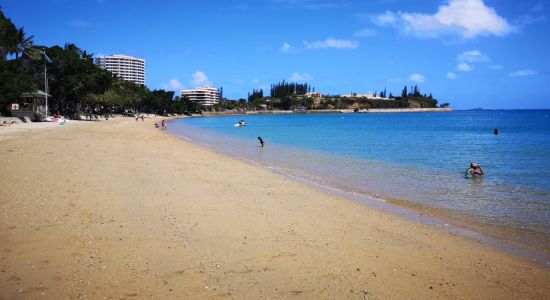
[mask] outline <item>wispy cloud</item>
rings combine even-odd
[[[493,64],[495,65],[490,65],[487,67],[493,70],[499,70],[503,68],[503,66],[499,64]]]
[[[358,42],[350,40],[345,40],[329,38],[322,41],[316,41],[312,42],[304,41],[304,44],[307,49],[312,49],[312,50],[329,48],[342,49],[355,49],[359,46]]]
[[[466,63],[461,63],[457,65],[456,68],[459,71],[466,72],[474,70],[472,69],[474,68],[470,65]]]
[[[528,12],[521,15],[515,19],[515,24],[517,24],[520,28],[537,23],[541,22],[546,20],[546,16],[544,13],[544,6],[542,2],[539,2],[533,6]]]
[[[482,53],[478,50],[473,50],[471,51],[467,51],[462,53],[457,56],[458,61],[463,62],[471,63],[482,62],[490,61],[490,58],[486,55]]]
[[[448,79],[456,79],[457,77],[457,75],[455,73],[451,72],[447,72],[447,73],[446,75]]]
[[[546,16],[542,14],[532,14],[528,13],[530,14],[524,14],[515,19],[515,24],[516,24],[521,28],[525,27],[526,26],[535,24],[546,20]]]
[[[372,37],[376,35],[376,30],[368,28],[366,28],[361,30],[360,30],[354,33],[353,35],[357,37]]]
[[[201,71],[197,71],[192,74],[192,76],[193,78],[191,82],[195,87],[202,86],[211,86],[212,84],[208,79],[207,75],[203,72]]]
[[[508,75],[511,77],[521,77],[538,75],[538,72],[535,71],[531,69],[523,69],[525,70],[520,70],[513,72]]]
[[[161,88],[165,90],[178,91],[184,88],[184,87],[181,83],[177,78],[172,78],[166,83],[161,84]]]
[[[372,17],[372,19],[371,19],[374,24],[379,26],[394,25],[399,21],[399,16],[391,11],[387,11],[383,13]]]
[[[536,12],[542,12],[544,10],[544,6],[542,2],[539,2],[535,4],[531,9],[531,11]]]
[[[256,84],[260,82],[260,79],[256,78],[254,78],[250,81],[255,84]]]
[[[306,73],[300,73],[294,72],[289,78],[290,81],[308,81],[313,80],[312,76],[310,74]]]
[[[486,6],[482,0],[449,0],[447,4],[439,6],[435,14],[412,13],[400,12],[396,13],[389,11],[373,17],[372,22],[379,26],[393,26],[402,32],[413,36],[427,38],[433,38],[442,36],[457,35],[466,39],[489,35],[504,36],[515,30],[514,27],[508,23],[505,19],[499,16],[493,8]]]
[[[418,73],[412,73],[408,78],[409,80],[414,82],[418,82],[420,83],[425,81],[426,80],[425,76],[422,75]]]
[[[290,52],[294,49],[291,44],[290,44],[286,42],[284,42],[282,46],[278,49],[282,52]]]

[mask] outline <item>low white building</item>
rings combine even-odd
[[[377,96],[376,95],[375,97],[373,93],[363,94],[352,93],[350,94],[344,94],[339,97],[348,98],[365,98],[371,100],[392,100],[389,98],[385,98]]]
[[[181,91],[181,97],[185,97],[192,101],[204,106],[211,106],[215,104],[219,103],[219,99],[220,97],[218,89],[211,87],[198,87],[194,89],[187,89]]]
[[[305,95],[305,97],[310,98],[321,98],[323,95],[319,92],[307,92]]]

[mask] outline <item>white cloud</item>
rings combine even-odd
[[[283,52],[290,52],[292,50],[292,46],[286,42],[285,41],[281,47],[280,46],[280,51]]]
[[[307,73],[298,73],[296,72],[292,74],[289,79],[291,81],[306,81],[311,80],[313,79],[311,75]]]
[[[457,75],[455,73],[451,72],[447,72],[447,73],[446,75],[448,79],[456,79],[457,77]]]
[[[518,77],[533,76],[538,74],[539,73],[531,69],[523,69],[525,70],[520,70],[513,72],[508,75],[511,77]]]
[[[343,49],[354,49],[358,47],[359,46],[357,42],[356,41],[346,40],[342,40],[330,38],[329,38],[322,41],[318,41],[310,42],[304,41],[306,48],[315,50],[318,49],[330,48]]]
[[[439,6],[436,14],[408,13],[401,12],[395,13],[388,11],[380,15],[376,16],[372,19],[373,23],[380,26],[392,25],[407,34],[419,37],[433,38],[445,35],[458,35],[466,39],[489,35],[504,36],[515,30],[505,19],[499,16],[493,8],[486,6],[482,0],[449,0],[447,4]]]
[[[250,81],[255,84],[256,84],[260,82],[260,79],[256,78],[254,78]]]
[[[211,86],[212,84],[208,79],[208,78],[204,72],[200,71],[197,71],[193,73],[193,79],[191,82],[195,87],[202,86]]]
[[[162,89],[167,90],[177,91],[183,89],[184,87],[181,83],[177,78],[172,78],[166,83],[161,84]]]
[[[459,64],[458,64],[456,68],[458,71],[467,72],[473,70],[473,67],[470,65],[466,63],[461,63]]]
[[[488,56],[482,53],[478,50],[474,50],[470,51],[467,51],[462,53],[457,56],[458,61],[470,63],[481,62],[489,61],[490,59]]]
[[[415,82],[423,82],[425,81],[425,77],[423,75],[416,73],[414,73],[409,76],[409,80]]]
[[[357,37],[372,37],[376,35],[376,30],[371,29],[367,28],[360,30],[354,33],[353,35]]]
[[[499,64],[496,64],[488,66],[490,69],[495,70],[499,70],[503,68],[503,66]]]
[[[398,19],[398,16],[394,13],[390,11],[386,11],[385,13],[372,17],[371,21],[375,24],[379,26],[393,25],[397,23]]]

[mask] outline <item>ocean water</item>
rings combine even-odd
[[[465,217],[478,223],[530,233],[543,248],[548,249],[550,240],[550,110],[501,110],[495,111],[458,111],[447,113],[324,114],[257,115],[192,118],[173,121],[168,128],[171,133],[222,153],[248,160],[263,166],[325,186],[376,198],[441,210],[458,217]],[[470,162],[480,163],[486,175],[479,178],[465,178],[464,173]],[[233,127],[242,118],[248,123],[246,127]],[[267,143],[264,148],[259,147],[258,135]],[[499,128],[500,135],[493,135],[493,128]]]

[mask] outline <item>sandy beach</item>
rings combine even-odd
[[[266,170],[215,153],[166,134],[153,126],[155,119],[140,121],[119,118],[107,121],[70,123],[66,126],[47,126],[38,130],[14,130],[0,136],[0,299],[69,299],[78,298],[101,299],[288,299],[547,299],[550,295],[550,269],[468,239],[371,208],[363,204],[332,195]]]

